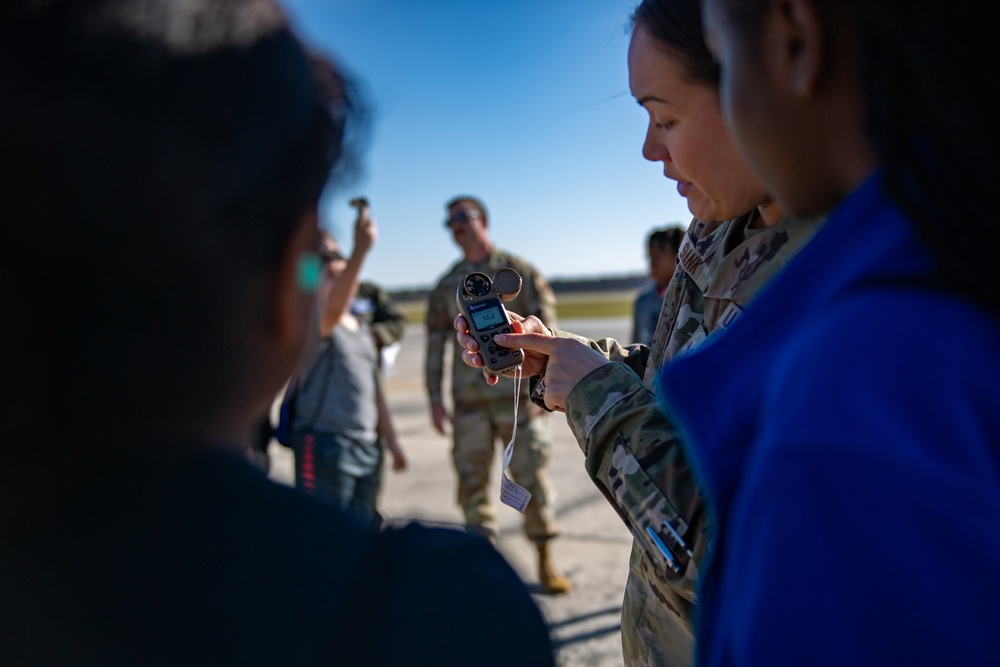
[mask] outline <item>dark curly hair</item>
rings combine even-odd
[[[662,249],[669,248],[671,252],[677,254],[684,236],[684,231],[682,227],[678,226],[673,226],[655,230],[649,234],[648,238],[647,247],[650,251],[654,248]]]

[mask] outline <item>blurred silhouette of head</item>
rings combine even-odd
[[[87,429],[123,433],[199,413],[220,412],[242,392],[264,396],[280,387],[279,377],[294,355],[271,344],[285,325],[274,308],[290,246],[314,216],[319,197],[332,174],[349,172],[356,105],[350,86],[330,62],[308,50],[293,33],[279,7],[271,0],[136,0],[46,1],[13,0],[0,7],[0,93],[5,108],[0,130],[0,212],[5,220],[0,237],[0,307],[8,323],[2,340],[5,386],[19,397],[5,408],[16,431],[48,414],[55,430],[86,420]]]
[[[648,246],[649,274],[660,290],[664,289],[671,280],[676,269],[678,252],[683,239],[684,231],[679,225],[655,230],[649,234],[647,245]]]

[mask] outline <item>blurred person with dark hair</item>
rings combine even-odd
[[[319,277],[317,203],[330,176],[350,167],[357,112],[351,87],[327,61],[311,57],[271,0],[50,0],[17,0],[0,5],[0,176],[0,212],[0,308],[5,316],[2,345],[5,464],[0,490],[0,664],[184,664],[297,665],[554,664],[551,643],[540,613],[515,573],[487,543],[457,532],[412,526],[379,533],[332,506],[269,481],[244,455],[252,425],[301,358],[312,326]],[[497,642],[497,626],[510,633]]]
[[[649,263],[649,273],[652,283],[637,295],[633,304],[633,317],[632,342],[651,346],[667,287],[677,267],[677,255],[685,232],[679,225],[655,230],[647,236],[647,255]]]

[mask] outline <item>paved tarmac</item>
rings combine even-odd
[[[530,587],[553,631],[561,667],[621,667],[620,614],[631,542],[630,533],[590,479],[583,468],[583,456],[561,413],[546,416],[555,446],[549,470],[557,492],[556,506],[561,535],[553,544],[554,559],[575,586],[568,595],[547,596],[537,583],[537,556],[532,544],[524,537],[522,515],[499,503],[500,452],[507,441],[498,444],[493,474],[493,487],[501,525],[499,549]],[[455,499],[456,479],[450,458],[451,438],[439,435],[431,424],[423,379],[425,337],[422,325],[409,327],[387,385],[387,397],[401,444],[409,459],[410,469],[397,475],[387,470],[378,507],[388,521],[420,520],[428,523],[461,526],[462,516]],[[559,323],[562,329],[593,338],[611,337],[625,342],[631,323],[625,318],[585,320],[567,320]],[[292,479],[291,452],[272,443],[272,477],[286,483]],[[497,629],[497,642],[506,640],[502,628]]]

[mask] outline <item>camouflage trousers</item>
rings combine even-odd
[[[498,400],[467,405],[456,401],[453,419],[453,459],[458,478],[458,499],[468,527],[494,540],[499,532],[494,501],[499,504],[499,490],[490,489],[490,475],[498,444],[502,450],[509,441],[513,427],[513,405],[511,400]],[[515,446],[508,473],[514,481],[531,493],[532,497],[525,511],[525,531],[529,539],[541,543],[557,534],[554,509],[554,492],[544,469],[551,456],[551,445],[545,416],[530,416],[528,412],[538,409],[522,400],[519,410]]]
[[[694,664],[694,642],[692,622],[693,604],[666,585],[657,583],[659,579],[650,569],[654,567],[646,557],[638,544],[633,542],[630,564],[622,611],[622,648],[625,667],[686,667]]]

